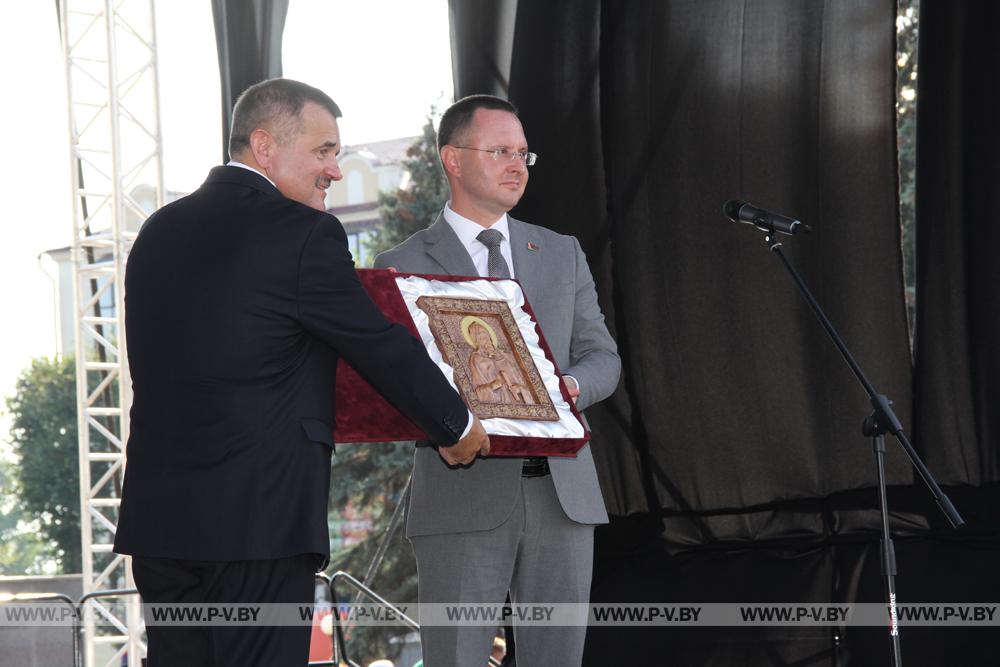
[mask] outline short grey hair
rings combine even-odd
[[[312,102],[324,108],[336,119],[342,115],[338,105],[323,91],[295,80],[280,78],[275,78],[260,82],[246,89],[240,96],[234,106],[231,131],[228,149],[231,158],[249,148],[251,134],[255,129],[266,128],[273,133],[279,141],[283,141],[299,127],[302,108],[308,102]]]

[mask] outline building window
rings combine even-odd
[[[359,171],[351,171],[346,175],[347,197],[347,205],[361,204],[364,200],[364,177]]]

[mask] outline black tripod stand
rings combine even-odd
[[[798,221],[773,214],[743,202],[729,202],[723,210],[731,220],[752,224],[766,233],[765,241],[769,250],[778,256],[806,301],[868,395],[874,411],[863,420],[862,433],[872,438],[876,462],[882,533],[880,549],[882,572],[885,582],[889,613],[889,631],[891,644],[892,666],[902,667],[895,583],[896,569],[895,554],[889,527],[884,462],[885,444],[884,433],[892,433],[933,495],[939,507],[953,528],[963,525],[964,521],[924,464],[904,433],[901,422],[892,410],[892,401],[886,396],[877,392],[851,354],[842,339],[808,289],[801,277],[786,257],[776,236],[778,232],[791,235],[809,229]]]

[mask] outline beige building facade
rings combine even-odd
[[[406,137],[352,146],[345,146],[339,160],[344,179],[329,189],[326,201],[328,211],[341,221],[347,233],[349,246],[357,267],[361,268],[370,266],[372,261],[365,244],[372,230],[381,224],[378,208],[378,196],[380,192],[391,192],[408,187],[409,174],[405,167],[407,149],[417,141],[420,137]]]

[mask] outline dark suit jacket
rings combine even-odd
[[[404,328],[388,323],[364,292],[356,275],[343,228],[335,218],[284,197],[265,178],[239,167],[217,167],[195,193],[164,207],[147,220],[132,249],[126,271],[126,327],[128,355],[134,392],[123,497],[115,544],[118,553],[197,560],[248,560],[280,558],[303,553],[328,554],[327,509],[334,416],[335,368],[340,355],[439,444],[455,443],[467,424],[467,409],[419,344]]]

